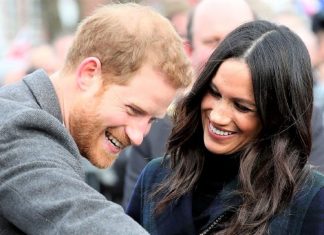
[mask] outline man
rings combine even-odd
[[[250,21],[254,19],[254,15],[249,5],[243,0],[202,0],[196,7],[190,17],[188,30],[189,50],[189,54],[197,76],[200,70],[204,65],[213,51],[229,32],[241,24]],[[172,128],[171,120],[167,117],[162,120],[160,120],[154,124],[151,131],[140,146],[131,147],[122,153],[122,158],[127,160],[125,172],[124,192],[122,204],[124,208],[126,208],[138,176],[148,161],[155,157],[162,157],[166,147],[168,137]]]
[[[249,21],[254,20],[254,13],[246,1],[242,0],[237,1],[233,0],[202,0],[197,6],[193,12],[191,24],[188,29],[188,36],[189,44],[191,47],[190,54],[191,60],[197,74],[197,76],[211,54],[218,45],[225,37],[227,34],[240,25]]]
[[[317,41],[317,43],[318,49],[317,47],[318,54],[320,58],[320,62],[317,66],[318,71],[319,75],[317,78],[323,87],[324,85],[324,10],[320,10],[312,16],[311,21],[311,28],[316,37]],[[324,98],[323,96],[320,98]]]
[[[3,234],[130,234],[148,234],[143,229],[124,213],[121,207],[107,200],[99,193],[85,183],[81,162],[82,156],[101,169],[110,166],[120,151],[130,144],[139,145],[150,128],[152,121],[165,115],[167,108],[179,90],[189,85],[191,73],[190,64],[182,48],[182,42],[168,20],[148,8],[134,4],[116,4],[103,7],[82,22],[79,27],[62,69],[49,77],[40,69],[24,78],[20,83],[0,88],[0,105],[1,109],[0,122],[0,203],[1,207],[0,230]]]

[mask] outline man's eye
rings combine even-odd
[[[215,47],[219,44],[220,40],[218,39],[210,39],[208,40],[204,40],[203,43],[208,46],[213,47]]]
[[[127,106],[127,110],[128,114],[133,115],[138,115],[140,112],[138,110],[131,106]]]
[[[157,118],[150,118],[149,122],[150,124],[157,121]]]

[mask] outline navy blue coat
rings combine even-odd
[[[157,199],[152,200],[151,193],[154,186],[162,182],[165,177],[169,174],[170,169],[161,164],[161,157],[151,161],[145,168],[141,174],[137,183],[129,205],[126,212],[131,216],[147,230],[151,235],[194,235],[195,231],[192,213],[192,197],[191,193],[185,195],[175,202],[168,206],[159,216],[155,216],[154,211]],[[313,171],[311,175],[309,183],[305,187],[296,197],[291,206],[274,218],[270,224],[270,234],[280,235],[281,234],[291,234],[295,235],[302,234],[324,234],[324,176],[317,172]],[[224,187],[222,191],[218,194],[212,204],[205,212],[210,215],[210,219],[206,225],[201,229],[203,231],[230,206],[236,207],[240,202],[240,198],[231,197],[229,193],[237,187],[236,179]]]

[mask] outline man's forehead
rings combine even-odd
[[[165,116],[169,104],[166,104],[166,105],[163,103],[158,104],[156,103],[142,102],[142,100],[135,100],[130,104],[134,107],[139,111],[141,111],[143,114],[158,118],[162,118]]]
[[[213,24],[216,24],[216,26],[221,27],[222,25],[229,28],[231,26],[229,22],[230,21],[233,23],[230,23],[236,27],[243,23],[253,20],[254,16],[252,10],[248,4],[244,1],[240,0],[204,0],[198,5],[194,13],[193,18],[193,28],[203,26],[200,24],[206,24],[206,22],[210,22],[206,26],[212,27]]]

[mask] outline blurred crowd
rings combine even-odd
[[[308,48],[311,58],[315,76],[315,83],[318,84],[315,89],[315,102],[321,102],[324,98],[324,1],[301,1],[285,1],[247,0],[256,15],[256,18],[269,20],[277,23],[286,25],[298,34],[302,39]],[[12,83],[20,79],[25,75],[39,68],[43,69],[49,74],[51,74],[62,66],[64,58],[73,39],[73,29],[68,32],[62,32],[53,39],[36,44],[31,41],[27,41],[21,42],[18,31],[17,35],[1,53],[0,64],[0,86]],[[129,195],[125,195],[125,177],[128,162],[132,155],[123,153],[111,169],[99,170],[90,165],[86,159],[84,163],[87,174],[87,182],[96,189],[102,193],[110,200],[126,205]],[[190,50],[189,44],[191,39],[188,33],[188,27],[190,30],[190,18],[192,11],[200,0],[147,0],[140,3],[150,5],[158,11],[165,15],[172,23],[183,40],[186,49]],[[314,164],[320,166],[324,163],[324,159],[314,159]],[[205,26],[211,27],[206,17]],[[158,153],[163,155],[163,148],[161,148]],[[218,41],[216,40],[209,42],[213,45]],[[237,14],[234,12],[224,12],[227,14]],[[98,5],[102,1],[95,1]],[[130,149],[124,149],[126,153]]]
[[[0,35],[0,59],[1,63],[0,68],[0,86],[18,80],[25,74],[32,71],[36,68],[43,68],[50,73],[60,67],[64,59],[64,57],[73,38],[73,32],[78,22],[76,21],[72,27],[70,22],[68,29],[62,27],[62,32],[57,32],[52,38],[44,37],[48,32],[43,33],[41,38],[34,38],[30,32],[26,32],[26,25],[22,25],[20,30],[19,27],[14,35],[8,38]],[[324,51],[323,47],[324,39],[324,12],[323,1],[319,0],[310,1],[296,0],[289,0],[273,2],[266,0],[247,0],[251,7],[259,19],[272,20],[287,25],[298,33],[305,41],[308,46],[315,66],[318,72],[318,80],[323,83],[324,71],[323,65]],[[151,6],[164,15],[172,22],[179,34],[186,43],[187,35],[188,17],[190,13],[200,0],[142,0],[137,2]],[[99,5],[104,4],[109,4],[110,1],[77,1],[79,4],[79,20],[88,15]],[[5,34],[7,25],[0,16],[0,33]],[[43,22],[44,27],[50,23]],[[20,14],[27,14],[22,11]],[[29,1],[30,4],[35,1]],[[62,18],[61,21],[67,21]],[[6,43],[1,43],[2,41],[6,41]]]

